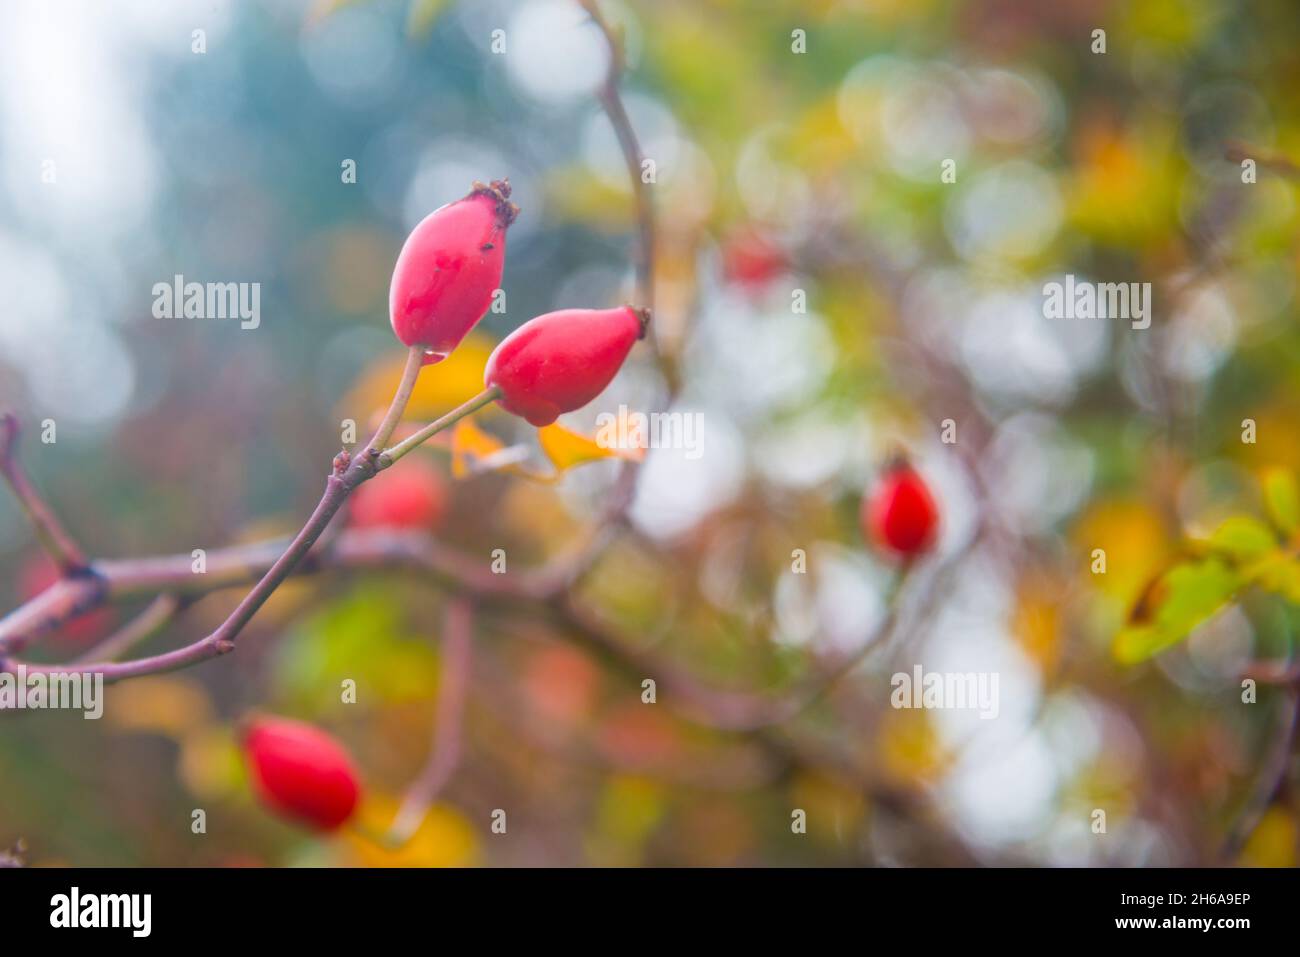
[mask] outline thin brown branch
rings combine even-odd
[[[1276,685],[1293,685],[1300,684],[1300,662],[1256,661],[1248,665],[1240,671],[1240,678],[1245,679],[1251,679],[1261,684]]]
[[[1256,779],[1250,795],[1238,814],[1220,850],[1219,858],[1224,865],[1234,862],[1259,824],[1267,810],[1284,786],[1292,760],[1292,751],[1297,733],[1297,723],[1300,718],[1300,691],[1294,688],[1287,688],[1280,706],[1269,752]]]
[[[637,305],[654,310],[654,301],[655,219],[650,189],[643,176],[644,156],[619,91],[619,83],[626,65],[623,44],[601,12],[596,0],[579,0],[605,38],[610,54],[609,68],[604,82],[598,92],[598,97],[611,122],[627,165],[637,209],[638,247],[635,259],[637,280]]]
[[[112,662],[126,652],[159,633],[171,623],[191,601],[170,592],[159,595],[137,615],[115,632],[104,639],[71,663],[75,665],[100,661]]]
[[[961,839],[927,816],[924,799],[909,789],[895,785],[861,763],[858,757],[833,747],[791,720],[806,703],[806,696],[797,694],[785,697],[708,688],[678,666],[635,648],[628,639],[586,610],[568,600],[554,610],[564,634],[634,679],[654,677],[660,688],[666,690],[668,706],[682,718],[711,729],[743,735],[759,747],[768,760],[783,772],[805,769],[845,779],[891,817],[915,826],[918,837],[936,845],[936,859],[968,865],[978,863]],[[830,685],[819,686],[823,693]],[[781,773],[769,768],[768,774]]]
[[[770,693],[725,690],[703,685],[687,672],[658,655],[639,651],[631,641],[618,635],[610,624],[568,595],[558,599],[563,623],[576,629],[579,638],[594,649],[640,668],[642,678],[652,678],[675,698],[675,709],[696,723],[721,731],[750,732],[787,723],[821,700],[873,651],[889,645],[899,625],[901,601],[889,600],[887,614],[855,650],[818,664],[794,689]],[[959,559],[960,555],[950,558],[930,576],[919,604],[928,604],[938,585]],[[910,570],[904,570],[894,589],[897,596],[910,578]]]
[[[496,696],[491,711],[482,713],[479,720],[488,723],[482,734],[519,741],[552,759],[574,767],[605,773],[612,771],[649,776],[669,783],[711,791],[751,791],[773,783],[785,770],[785,765],[776,763],[767,752],[753,742],[742,739],[734,743],[708,740],[666,755],[633,753],[604,742],[593,731],[598,726],[566,722],[555,723],[525,694],[501,694]],[[496,687],[509,687],[516,681],[513,673],[479,648],[476,660],[484,684]]]
[[[486,563],[458,554],[426,533],[345,529],[327,550],[313,550],[291,573],[298,576],[329,571],[404,570],[458,591],[466,597],[492,599],[493,610],[552,616],[565,636],[592,650],[634,678],[654,676],[669,693],[670,707],[687,719],[708,727],[746,735],[774,764],[767,773],[804,767],[841,775],[862,787],[871,799],[896,816],[919,822],[924,818],[914,795],[877,780],[857,763],[790,725],[772,725],[772,719],[788,715],[792,705],[774,696],[710,688],[661,656],[637,650],[632,642],[565,593],[556,593],[547,578],[492,574]],[[89,607],[174,589],[189,598],[215,590],[243,585],[263,574],[283,548],[275,541],[209,553],[208,575],[193,575],[189,554],[97,564],[95,578],[62,582],[61,605],[81,601]],[[103,673],[109,682],[181,667],[203,659],[193,644],[170,653],[122,663],[78,664],[76,670]],[[960,859],[969,855],[955,837],[947,837],[944,845]],[[28,673],[66,671],[67,665],[26,665]],[[0,670],[14,670],[18,660],[0,661]]]
[[[426,765],[409,787],[388,836],[389,843],[398,846],[407,843],[423,823],[428,810],[458,766],[462,747],[462,725],[471,671],[473,644],[473,610],[469,601],[460,597],[449,597],[445,612],[442,654],[432,747]]]
[[[285,539],[271,540],[209,551],[204,574],[195,574],[189,553],[95,562],[88,574],[61,580],[0,619],[0,654],[21,652],[32,641],[96,607],[169,593],[191,599],[225,589],[250,585],[266,574],[285,549]],[[539,599],[555,593],[562,582],[552,571],[521,571],[503,575],[493,574],[485,561],[463,554],[422,532],[385,529],[343,529],[327,546],[314,548],[291,570],[294,576],[335,569],[404,568],[423,572],[445,584],[475,596]]]
[[[626,69],[624,44],[601,12],[596,0],[579,0],[604,38],[609,52],[609,68],[597,95],[615,133],[628,171],[630,187],[636,204],[637,241],[634,259],[636,276],[636,304],[654,312],[656,225],[651,187],[643,177],[644,155],[621,96],[619,84]],[[576,544],[537,570],[536,580],[542,583],[548,596],[557,595],[575,585],[591,569],[615,536],[633,502],[641,469],[637,462],[624,461],[604,504]],[[666,383],[668,403],[680,392],[680,375],[675,361],[660,349],[656,349],[656,360]]]
[[[88,571],[62,578],[0,619],[0,661],[7,655],[21,651],[33,641],[105,603],[108,596],[108,582],[93,568]]]
[[[1239,141],[1228,142],[1225,152],[1225,159],[1238,164],[1248,159],[1253,159],[1258,167],[1275,172],[1287,178],[1300,179],[1300,165],[1283,154],[1260,149]]]
[[[0,474],[9,486],[30,523],[39,542],[64,575],[79,573],[86,567],[86,559],[83,553],[33,486],[22,467],[17,454],[17,445],[20,433],[20,425],[14,413],[6,412],[0,415]]]
[[[285,579],[290,576],[309,552],[353,489],[376,474],[384,444],[404,410],[422,366],[420,353],[412,349],[393,399],[380,427],[363,452],[353,458],[345,451],[336,456],[321,499],[307,522],[283,551],[271,564],[221,625],[211,633],[187,646],[161,654],[122,663],[104,661],[80,664],[79,669],[101,674],[106,682],[174,670],[232,651],[242,630]],[[20,642],[6,641],[1,647],[7,653],[20,646]],[[58,670],[60,666],[29,666],[34,672]],[[12,668],[17,664],[11,660],[0,660],[0,670]]]
[[[873,652],[890,650],[903,624],[903,609],[907,606],[929,610],[948,585],[956,569],[984,535],[982,522],[963,546],[922,572],[916,564],[904,567],[891,587],[885,616],[854,650],[815,665],[810,673],[796,688],[779,693],[762,693],[729,691],[703,686],[697,680],[658,655],[637,650],[633,642],[618,635],[611,626],[568,594],[555,599],[564,623],[576,627],[581,638],[596,649],[643,669],[643,677],[652,678],[680,698],[681,711],[697,723],[723,731],[753,731],[786,723],[817,703]]]

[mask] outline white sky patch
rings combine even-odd
[[[712,409],[703,409],[705,451],[699,458],[689,459],[684,449],[653,449],[647,453],[635,500],[630,513],[638,529],[655,538],[671,538],[688,530],[713,511],[732,501],[740,492],[744,478],[745,462],[740,435],[722,412]]]
[[[512,81],[518,89],[539,102],[555,105],[590,98],[608,71],[608,48],[599,30],[580,6],[567,0],[529,0],[517,8],[506,27],[507,54],[505,66]]]

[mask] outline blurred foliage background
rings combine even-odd
[[[234,744],[234,722],[256,709],[312,720],[347,743],[364,770],[370,826],[383,828],[430,747],[443,594],[428,581],[378,572],[290,582],[254,621],[236,654],[185,672],[113,686],[101,722],[58,711],[0,715],[0,848],[24,838],[30,864],[686,865],[1009,862],[1154,865],[1211,861],[1249,803],[1291,693],[1267,687],[1243,704],[1239,674],[1252,660],[1291,660],[1300,623],[1290,582],[1235,578],[1219,601],[1174,627],[1187,639],[1142,662],[1118,661],[1113,644],[1153,575],[1188,557],[1228,519],[1269,525],[1262,477],[1300,470],[1297,194],[1300,19],[1290,2],[951,0],[648,0],[603,6],[626,33],[628,111],[657,173],[657,344],[684,372],[676,409],[703,414],[703,456],[651,449],[625,533],[584,583],[581,595],[635,641],[718,688],[780,691],[827,657],[860,649],[886,617],[898,571],[861,539],[857,502],[891,449],[904,446],[936,489],[945,515],[933,586],[905,607],[899,634],[791,723],[822,759],[772,766],[745,735],[714,731],[641,699],[640,679],[577,647],[562,627],[480,608],[461,766],[412,844],[394,853],[355,833],[318,841],[254,804]],[[592,93],[608,65],[600,36],[572,0],[17,3],[0,13],[0,400],[26,421],[25,461],[73,531],[96,557],[181,553],[294,531],[312,508],[346,417],[364,424],[389,395],[402,357],[386,321],[389,272],[408,229],[477,180],[508,175],[523,212],[508,236],[506,302],[447,363],[427,369],[411,414],[431,417],[477,391],[490,345],[528,317],[560,306],[611,306],[631,296],[632,197],[616,140]],[[445,447],[419,453],[448,475],[449,505],[439,536],[484,561],[498,547],[521,568],[562,550],[600,505],[618,463],[583,464],[549,484],[504,471],[453,480]],[[890,674],[919,663],[929,670],[999,673],[1000,716],[889,708]],[[152,318],[152,285],[173,278],[262,283],[262,324]],[[1043,318],[1043,284],[1063,277],[1153,284],[1154,323]],[[17,508],[0,506],[0,590],[12,608],[50,580]],[[1232,861],[1294,865],[1300,791],[1282,787]],[[600,411],[657,408],[665,385],[648,349],[640,349],[603,397],[565,423],[589,434]],[[219,624],[240,594],[207,597],[144,650],[172,648]],[[73,656],[131,611],[113,608],[40,645],[47,661]],[[531,428],[491,412],[477,426],[541,460]],[[1257,182],[1244,184],[1234,145],[1259,161]],[[1269,546],[1284,564],[1295,551],[1283,526]],[[489,832],[494,808],[509,810],[508,836]],[[190,833],[194,807],[207,809],[208,834]],[[57,443],[36,441],[42,419],[57,423]],[[357,704],[340,703],[345,678],[358,682]],[[807,834],[791,833],[794,808],[807,811]]]

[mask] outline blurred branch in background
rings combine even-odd
[[[1219,852],[1219,863],[1226,866],[1236,860],[1268,809],[1286,785],[1287,777],[1291,769],[1297,732],[1297,722],[1300,718],[1300,689],[1293,684],[1283,691],[1277,710],[1275,729],[1262,762],[1254,785],[1236,818]]]
[[[68,468],[44,489],[82,542],[111,542],[120,555],[32,584],[16,541],[12,612],[0,619],[0,665],[150,677],[116,688],[100,735],[3,714],[0,775],[16,781],[12,836],[41,837],[34,859],[215,861],[216,853],[111,810],[129,805],[164,820],[194,794],[237,808],[247,789],[224,769],[220,744],[231,714],[266,705],[318,721],[363,747],[378,820],[414,835],[401,854],[456,844],[441,828],[507,805],[525,840],[492,842],[492,861],[794,862],[1116,864],[1295,863],[1300,817],[1292,786],[1299,583],[1296,527],[1242,523],[1271,497],[1253,474],[1273,466],[1300,473],[1295,428],[1296,125],[1283,60],[1296,45],[1295,19],[1265,13],[1226,32],[1220,4],[1103,14],[1110,52],[1091,51],[1075,15],[1016,0],[991,19],[979,4],[803,6],[541,0],[412,3],[408,35],[394,6],[359,2],[321,4],[310,25],[239,11],[205,61],[174,58],[176,26],[88,31],[123,56],[76,56],[78,35],[52,37],[35,17],[7,16],[0,43],[68,55],[44,73],[118,95],[96,140],[67,129],[67,146],[119,170],[155,155],[158,188],[69,168],[36,191],[24,186],[44,148],[5,99],[0,269],[19,298],[0,336],[0,391],[74,423]],[[493,416],[470,469],[450,437],[426,458],[435,479],[451,459],[444,517],[405,531],[331,522],[302,553],[231,666],[156,677],[200,658],[163,635],[209,633],[291,546],[267,524],[319,489],[299,479],[337,420],[392,424],[396,442],[420,428],[381,414],[401,364],[374,320],[386,303],[385,271],[400,235],[466,177],[504,166],[545,212],[513,234],[509,302],[418,386],[407,420],[436,421],[477,393],[492,340],[543,309],[594,293],[659,308],[646,347],[604,398],[640,411],[698,409],[709,425],[708,453],[686,465],[658,452],[604,474],[527,474],[546,437]],[[859,497],[892,447],[904,447],[939,492],[944,532],[932,561],[903,568],[863,541]],[[136,290],[179,269],[277,279],[259,339],[138,320]],[[890,707],[890,672],[915,666],[1002,676],[1001,716]],[[1046,316],[1043,287],[1065,276],[1154,289],[1154,323]],[[86,560],[11,456],[20,502],[61,572]],[[252,100],[223,70],[231,54],[268,65],[299,121]],[[339,848],[257,832],[254,819],[235,836],[270,861],[338,861]],[[145,726],[176,740],[176,765],[121,758],[121,728]],[[75,327],[63,306],[82,288],[102,289],[109,304]],[[74,771],[118,796],[147,781],[135,803],[78,796],[64,778]],[[1137,663],[1112,651],[1114,634],[1136,625],[1154,636]],[[158,118],[211,115],[226,117],[151,139]],[[324,158],[355,164],[355,181],[304,175]],[[206,551],[206,574],[193,571],[187,542],[251,542]],[[1230,694],[1244,676],[1269,686],[1256,708]],[[510,551],[510,572],[494,574],[481,552],[485,541]],[[331,684],[348,676],[366,692],[341,710]],[[1237,524],[1226,554],[1205,543],[1226,517]],[[268,447],[258,469],[213,448],[255,448]],[[792,807],[809,809],[807,841],[783,824]],[[93,371],[60,380],[52,356]],[[637,697],[647,678],[657,682],[659,708]],[[87,229],[114,241],[87,257]],[[83,496],[76,467],[100,469]]]
[[[14,414],[7,412],[0,415],[0,472],[32,526],[37,539],[65,576],[83,571],[86,565],[85,557],[49,507],[35,490],[22,467],[17,452],[17,446],[20,434],[20,424]]]
[[[165,592],[158,595],[137,615],[120,628],[74,660],[72,665],[101,662],[112,662],[131,649],[160,633],[176,619],[188,605],[190,599],[170,592]]]
[[[473,606],[467,598],[454,596],[447,599],[443,625],[442,652],[431,749],[427,764],[409,788],[388,835],[388,840],[397,845],[405,844],[416,833],[428,810],[456,769],[462,749],[462,726],[472,668],[473,638]]]
[[[635,204],[638,237],[634,259],[637,279],[636,305],[653,310],[655,305],[655,222],[653,199],[643,169],[644,155],[619,90],[619,85],[626,67],[626,53],[624,45],[600,10],[597,0],[579,0],[605,38],[609,53],[609,68],[605,79],[598,92],[598,97],[614,129],[627,166]]]
[[[1300,165],[1283,153],[1257,148],[1243,142],[1233,142],[1228,144],[1225,155],[1228,160],[1239,164],[1247,160],[1252,160],[1259,166],[1291,179],[1300,178]]]
[[[427,534],[385,530],[343,530],[323,549],[312,552],[286,575],[309,575],[328,570],[402,568],[434,577],[451,590],[444,631],[447,659],[430,759],[403,806],[392,834],[398,843],[410,837],[432,798],[455,769],[459,754],[460,721],[469,675],[471,598],[494,598],[508,602],[497,609],[534,621],[537,610],[550,615],[561,634],[599,653],[636,681],[651,675],[668,691],[667,703],[684,717],[711,729],[750,736],[782,766],[825,768],[855,778],[874,798],[883,786],[864,776],[862,769],[807,739],[777,727],[801,715],[893,630],[894,611],[862,646],[862,651],[822,666],[795,691],[774,696],[705,687],[672,661],[641,650],[568,593],[566,580],[537,575],[495,576],[478,562],[458,554]],[[41,664],[0,657],[0,671],[15,671],[21,664],[29,674],[75,671],[102,674],[108,683],[186,667],[212,656],[203,652],[203,640],[174,651],[120,663],[110,659],[169,622],[187,604],[208,593],[264,579],[284,552],[282,542],[274,541],[210,552],[206,575],[194,575],[190,555],[95,563],[93,580],[79,587],[78,578],[60,583],[70,594],[37,621],[15,612],[0,622],[0,639],[16,647],[103,604],[144,594],[161,593],[139,616],[95,649],[105,657],[66,664]],[[911,816],[921,813],[912,796],[887,788],[882,794],[895,813]],[[946,579],[947,563],[928,576],[927,591]]]

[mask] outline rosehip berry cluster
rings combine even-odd
[[[395,335],[406,345],[425,347],[433,362],[448,355],[485,313],[500,282],[504,263],[506,231],[518,214],[507,179],[476,185],[468,196],[431,213],[410,234],[397,260],[390,291],[390,316]],[[613,309],[566,309],[539,316],[523,324],[498,345],[486,365],[485,382],[503,408],[540,428],[590,402],[611,382],[637,340],[644,337],[650,311],[626,306]]]
[[[865,535],[905,559],[912,559],[931,548],[937,537],[939,522],[938,506],[925,481],[905,459],[900,458],[890,463],[873,492],[862,500],[861,519]]]
[[[277,812],[320,830],[335,830],[351,817],[357,805],[360,791],[359,777],[349,756],[340,744],[327,734],[305,723],[281,718],[266,717],[251,722],[243,734],[242,744],[249,763],[255,788],[261,799]]]

